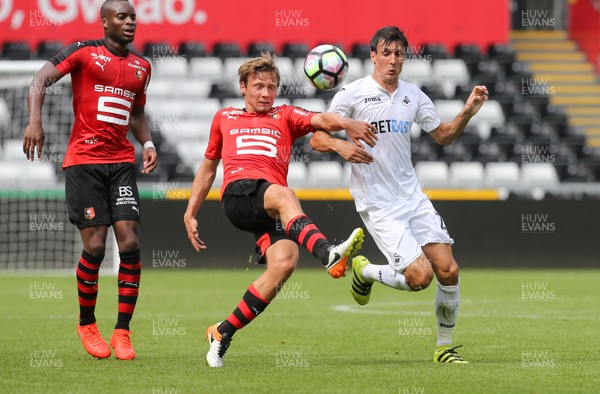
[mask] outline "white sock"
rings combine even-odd
[[[396,271],[389,265],[383,265],[367,264],[362,273],[364,278],[373,281],[377,281],[387,286],[400,290],[412,291],[407,284],[405,276],[401,273]]]
[[[460,301],[460,288],[459,290],[460,279],[458,284],[449,286],[441,285],[437,280],[437,289],[435,299],[435,311],[438,323],[437,346],[452,344],[452,335],[454,327],[456,323]]]

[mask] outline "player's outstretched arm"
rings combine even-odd
[[[315,130],[322,130],[330,132],[345,130],[349,139],[358,146],[362,147],[361,141],[372,147],[374,147],[377,140],[376,129],[374,126],[369,123],[344,117],[338,114],[330,112],[325,112],[314,115],[311,120],[311,124]]]
[[[483,104],[488,98],[488,89],[484,86],[475,86],[466,102],[464,107],[460,113],[451,121],[443,123],[434,130],[429,133],[432,138],[439,144],[443,145],[447,145],[451,143],[461,134],[471,118],[477,113]]]
[[[130,122],[130,128],[133,135],[140,144],[144,147],[143,154],[143,168],[141,172],[145,174],[152,172],[158,166],[158,155],[156,149],[152,143],[150,128],[144,110],[144,106],[135,106],[132,111]]]
[[[29,121],[24,133],[23,148],[23,152],[26,156],[27,160],[33,161],[35,157],[35,150],[37,147],[38,161],[42,156],[45,136],[42,124],[42,109],[45,97],[45,88],[57,82],[63,75],[52,63],[47,62],[36,74],[30,84],[28,99]]]
[[[311,137],[310,144],[313,149],[320,152],[336,152],[347,161],[355,163],[365,164],[369,164],[373,162],[373,157],[362,148],[353,143],[338,138],[334,138],[331,134],[323,131],[315,131]]]
[[[220,160],[214,160],[205,158],[202,162],[193,182],[191,193],[187,208],[184,217],[184,222],[188,238],[197,252],[207,249],[204,243],[199,237],[198,228],[198,222],[196,218],[197,212],[200,207],[205,200],[216,176],[218,164]]]

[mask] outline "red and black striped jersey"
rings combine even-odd
[[[311,124],[311,119],[316,113],[292,106],[282,105],[271,109],[268,113],[262,114],[251,113],[231,107],[218,111],[213,120],[211,128],[209,142],[205,155],[209,159],[222,159],[224,171],[224,181],[222,187],[222,192],[231,181],[242,179],[265,179],[272,183],[287,186],[287,176],[290,159],[292,155],[292,145],[295,140],[314,130]]]
[[[135,162],[134,148],[127,138],[131,113],[135,106],[144,106],[146,101],[146,91],[151,75],[151,65],[145,58],[130,51],[124,56],[119,56],[111,52],[103,40],[90,40],[76,42],[65,48],[49,61],[63,74],[71,74],[73,97],[73,106],[75,118],[62,168],[82,164],[99,164],[125,162]]]

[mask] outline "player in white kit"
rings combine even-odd
[[[439,144],[449,144],[461,134],[471,117],[475,115],[488,97],[486,86],[475,86],[462,111],[450,122],[441,122],[431,100],[415,85],[399,80],[408,45],[404,32],[393,25],[377,30],[371,41],[371,59],[374,64],[373,74],[348,84],[334,96],[329,110],[351,118],[366,121],[376,126],[378,139],[375,147],[363,146],[335,138],[324,132],[314,133],[310,145],[316,150],[326,152],[335,151],[352,163],[350,190],[361,218],[379,248],[387,258],[388,265],[373,265],[364,256],[357,256],[353,261],[353,276],[351,292],[357,303],[364,305],[369,302],[372,285],[375,281],[399,290],[417,291],[427,288],[435,275],[438,281],[434,307],[438,323],[437,344],[433,361],[444,363],[466,363],[451,345],[459,307],[459,268],[452,254],[452,240],[441,217],[421,189],[411,162],[410,135],[411,123],[415,122]]]

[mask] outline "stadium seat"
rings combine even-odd
[[[182,80],[174,82],[172,86],[174,93],[177,97],[188,98],[208,98],[211,90],[212,84],[210,81],[202,79],[192,79],[188,80]]]
[[[512,150],[514,146],[513,142],[509,146],[503,145],[495,141],[486,141],[485,143],[481,143],[474,154],[472,160],[485,164],[502,160],[506,160],[509,155],[512,154]],[[510,150],[511,153],[505,153]]]
[[[502,108],[498,102],[494,100],[488,100],[480,109],[476,115],[471,119],[470,124],[478,129],[480,137],[487,140],[490,136],[492,127],[496,127],[504,125],[505,120]]]
[[[464,61],[461,59],[439,59],[433,61],[432,70],[433,81],[441,86],[446,98],[452,98],[455,92],[456,85],[468,83],[470,79],[468,71]]]
[[[342,187],[349,187],[351,176],[352,169],[351,163],[347,162],[343,162],[342,181]]]
[[[524,82],[522,81],[533,77],[533,74],[528,63],[516,61],[505,65],[506,73],[507,78],[511,80],[520,85]]]
[[[179,47],[175,47],[166,42],[147,42],[143,48],[143,56],[150,59],[154,62],[158,59],[166,57],[177,56]]]
[[[218,99],[204,98],[196,98],[194,99],[190,99],[187,104],[189,111],[187,118],[197,120],[208,120],[212,121],[217,111],[222,108],[220,101]]]
[[[0,188],[4,189],[6,188],[17,187],[22,179],[25,170],[23,165],[32,164],[27,162],[23,163],[0,161]]]
[[[189,75],[193,78],[206,79],[214,82],[219,81],[224,77],[223,72],[223,63],[220,58],[214,57],[199,57],[197,58],[193,58],[189,60]]]
[[[449,182],[449,170],[446,162],[434,161],[429,162],[419,162],[415,164],[415,170],[417,178],[422,188],[442,188],[448,186]]]
[[[326,104],[323,100],[319,99],[309,98],[301,98],[293,100],[293,105],[315,112],[326,112],[328,108]]]
[[[356,58],[363,61],[369,59],[370,61],[370,53],[371,49],[369,43],[356,43],[352,45],[351,49],[350,54],[352,58]]]
[[[311,49],[305,43],[299,42],[290,42],[283,45],[282,55],[289,58],[296,59],[300,58],[304,59],[310,50]]]
[[[55,166],[49,163],[39,162],[33,163],[26,163],[27,165],[23,167],[24,173],[21,174],[21,178],[20,187],[42,188],[46,187],[56,187],[57,185]]]
[[[484,169],[483,164],[473,161],[471,162],[457,162],[451,163],[449,167],[450,173],[450,184],[455,187],[464,188],[479,188],[483,186],[484,180]]]
[[[363,70],[363,63],[360,59],[356,58],[348,58],[349,68],[344,80],[343,84],[346,84],[363,77],[367,74]]]
[[[425,85],[421,87],[421,89],[426,96],[427,96],[434,102],[437,100],[442,100],[446,99],[446,95],[443,88],[441,84],[433,83],[430,82],[428,85]]]
[[[3,138],[6,134],[5,133],[8,128],[10,124],[11,117],[9,108],[7,103],[4,98],[0,97],[0,131],[3,131],[0,134]]]
[[[463,60],[468,68],[472,71],[472,67],[478,64],[483,58],[479,45],[470,43],[465,43],[461,44],[457,44],[454,49],[454,58]]]
[[[501,65],[497,61],[493,60],[483,60],[475,65],[472,69],[473,79],[476,83],[480,85],[484,85],[488,86],[500,81],[504,80],[505,76],[504,70]]]
[[[161,99],[169,97],[177,97],[176,93],[173,88],[173,80],[157,78],[152,80],[148,87],[147,91],[148,101],[151,97],[157,99]]]
[[[210,90],[208,97],[222,100],[226,99],[239,97],[239,93],[236,93],[235,89],[231,81],[227,82],[223,82],[213,83]]]
[[[310,162],[308,165],[308,176],[307,180],[309,185],[313,187],[340,187],[342,182],[342,165],[336,161],[322,161],[320,162]]]
[[[153,69],[153,78],[186,78],[188,74],[188,64],[186,60],[182,58],[178,57],[162,57],[157,59],[155,58],[152,65]]]
[[[513,162],[488,162],[485,167],[485,185],[488,187],[505,187],[510,188],[519,186],[520,176],[520,169],[517,163]]]
[[[581,163],[575,164],[566,164],[557,165],[555,162],[555,167],[561,183],[583,183],[598,181],[585,165]]]
[[[47,60],[54,56],[64,48],[64,43],[60,41],[49,40],[45,41],[39,43],[37,47],[37,52],[36,57],[39,59]]]
[[[2,54],[2,58],[10,60],[28,60],[32,58],[28,42],[23,41],[6,41],[3,45]]]
[[[149,100],[146,105],[148,116],[152,119],[163,121],[169,120],[170,121],[177,121],[185,118],[191,115],[188,106],[178,100],[163,99],[165,100]]]
[[[438,157],[437,161],[443,161],[449,164],[456,162],[470,161],[472,158],[472,154],[468,151],[460,138],[448,145],[442,145],[442,154]]]
[[[501,64],[510,64],[514,62],[516,57],[516,53],[510,44],[497,43],[495,44],[490,44],[488,47],[488,57],[496,61]]]
[[[600,156],[591,156],[589,157],[581,158],[580,162],[583,166],[584,165],[593,176],[596,182],[600,182]]]
[[[446,45],[441,43],[426,43],[422,48],[422,55],[429,61],[433,61],[439,59],[446,59],[450,58]]]
[[[273,43],[264,41],[259,42],[251,42],[248,46],[247,57],[256,57],[260,56],[262,52],[266,52],[275,54],[276,52]]]
[[[533,187],[550,188],[555,187],[559,182],[558,176],[555,167],[550,163],[523,163],[521,166],[521,181],[522,185],[529,188]]]
[[[228,81],[233,85],[236,96],[241,96],[241,93],[239,91],[239,80],[238,71],[240,66],[247,61],[251,59],[247,57],[233,57],[224,59],[223,81],[227,82]]]
[[[308,174],[307,168],[305,164],[301,162],[291,162],[289,165],[287,181],[288,179],[288,185],[293,188],[298,187],[304,187],[307,182],[307,172]]]
[[[197,168],[194,167],[197,165],[203,160],[207,145],[208,145],[207,141],[196,141],[196,142],[187,140],[189,141],[181,141],[176,143],[176,147],[177,153],[182,163],[188,166],[194,170],[194,175],[197,171]]]
[[[455,118],[458,113],[462,110],[464,106],[464,102],[457,100],[435,100],[434,105],[437,111],[438,115],[443,122],[449,121]]]
[[[294,74],[294,60],[290,58],[284,57],[277,57],[277,65],[280,71],[281,83],[287,83],[294,82],[296,78],[304,78],[303,74],[298,76]]]
[[[206,49],[204,43],[196,41],[185,41],[179,44],[179,54],[184,57],[188,60],[199,57],[206,57]]]
[[[229,99],[224,99],[222,102],[222,107],[225,108],[231,107],[239,109],[245,108],[245,102],[244,98],[227,98]]]
[[[0,155],[3,161],[25,161],[25,156],[23,152],[23,139],[8,139],[3,141],[2,146],[2,152]]]
[[[433,78],[433,73],[431,63],[427,62],[412,61],[408,61],[404,63],[400,77],[400,79],[418,86],[421,87],[425,84],[431,83]],[[372,70],[372,61],[369,59],[364,62],[364,70]]]
[[[220,58],[224,60],[229,58],[233,58],[240,57],[243,55],[241,50],[239,44],[235,42],[220,42],[214,44],[213,49],[213,56]]]

